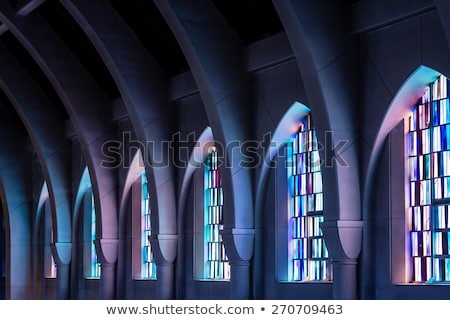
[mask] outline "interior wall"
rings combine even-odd
[[[407,281],[398,281],[405,278],[406,267],[400,265],[402,251],[399,247],[399,238],[394,232],[399,229],[404,221],[405,214],[403,190],[395,191],[404,187],[404,181],[399,181],[405,172],[404,163],[403,127],[401,122],[390,134],[384,143],[379,157],[376,163],[376,168],[371,181],[365,181],[367,178],[369,157],[374,153],[373,146],[380,127],[399,89],[406,83],[411,74],[421,66],[427,66],[447,76],[450,71],[450,56],[445,35],[437,11],[432,11],[400,21],[384,28],[375,29],[360,36],[361,92],[362,119],[361,162],[361,178],[368,188],[374,188],[365,206],[364,218],[363,245],[359,267],[359,294],[362,299],[445,299],[450,295],[445,286],[412,284]],[[415,98],[411,98],[411,110]]]

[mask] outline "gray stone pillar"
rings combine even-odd
[[[157,274],[157,299],[166,300],[175,299],[176,295],[175,290],[175,261],[177,253],[177,242],[178,236],[173,234],[152,234],[149,238],[152,246],[152,250],[155,258]]]
[[[56,242],[49,245],[51,249],[53,257],[55,261],[57,269],[57,299],[64,300],[70,298],[70,268],[72,248],[72,243],[62,242]]]
[[[357,288],[357,263],[356,259],[347,259],[343,260],[332,260],[333,274],[333,298],[341,300],[353,300],[358,299]]]
[[[65,300],[70,299],[70,264],[66,264],[58,263],[56,264],[57,272],[57,296],[56,298],[60,300]]]
[[[118,239],[98,239],[94,241],[94,242],[99,260],[101,264],[100,291],[100,299],[106,300],[110,300],[115,299],[115,295],[116,281],[115,272],[116,264],[118,253]]]
[[[341,220],[323,222],[321,226],[329,253],[331,260],[333,271],[333,299],[341,300],[348,299],[358,299],[357,288],[358,288],[357,277],[357,259],[360,253],[362,244],[362,233],[363,221]]]
[[[226,252],[230,262],[231,286],[230,299],[239,300],[246,300],[251,299],[251,274],[250,270],[251,266],[250,261],[253,255],[254,249],[254,243],[255,233],[254,229],[242,228],[234,228],[230,229],[225,229],[221,231],[221,233],[224,243]]]
[[[116,283],[115,278],[115,274],[116,264],[112,263],[102,262],[101,265],[100,291],[100,299],[105,300],[111,300],[115,299],[115,292],[116,294],[115,285]]]
[[[230,265],[231,269],[230,271],[232,279],[231,284],[231,289],[230,298],[234,300],[247,300],[251,299],[251,283],[250,270],[251,264],[247,261],[230,261]]]
[[[175,264],[172,262],[158,262],[157,265],[157,278],[158,282],[157,289],[157,298],[162,300],[166,300],[175,299]]]

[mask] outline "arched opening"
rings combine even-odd
[[[258,182],[256,214],[257,239],[255,245],[255,276],[262,285],[257,285],[258,297],[262,298],[281,297],[286,299],[296,297],[309,298],[331,296],[331,265],[329,261],[327,248],[320,225],[324,220],[324,203],[321,167],[322,163],[319,153],[322,146],[318,144],[311,110],[300,102],[294,102],[282,118],[272,134],[272,138],[265,154]]]

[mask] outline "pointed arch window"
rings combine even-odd
[[[450,110],[447,92],[448,80],[441,74],[436,80],[426,87],[408,119],[406,145],[408,186],[406,191],[407,199],[407,227],[409,231],[407,239],[409,251],[411,271],[410,282],[450,282],[450,134]]]
[[[38,212],[38,216],[41,220],[43,224],[42,232],[43,254],[43,264],[44,276],[47,278],[56,278],[57,274],[57,270],[55,261],[51,251],[50,245],[54,242],[54,235],[53,231],[52,222],[51,210],[48,191],[45,181],[41,190]]]
[[[203,255],[204,259],[203,274],[204,279],[215,280],[230,280],[230,267],[224,244],[220,232],[223,228],[223,206],[224,202],[223,193],[219,171],[218,155],[217,151],[214,147],[210,149],[204,165],[204,215],[203,219],[204,237]]]
[[[287,146],[287,155],[289,163],[287,170],[288,183],[289,187],[288,206],[288,280],[293,281],[321,281],[330,279],[330,265],[328,257],[328,250],[325,243],[320,225],[324,220],[323,213],[323,193],[322,176],[320,167],[321,163],[316,135],[311,115],[307,114],[301,121],[297,132]]]
[[[133,273],[135,279],[156,279],[156,263],[154,258],[150,241],[152,226],[152,217],[149,197],[147,176],[144,170],[132,186],[132,212],[133,254],[133,258],[139,258],[139,261],[133,259]]]
[[[85,273],[87,278],[91,278],[96,279],[100,278],[101,274],[101,265],[98,259],[95,246],[95,241],[97,237],[96,230],[96,214],[95,209],[94,198],[92,188],[89,188],[86,192],[84,198],[84,218],[85,226],[84,230],[85,234],[85,245],[84,249]]]
[[[75,206],[74,211],[80,213],[81,223],[81,229],[83,240],[83,273],[85,278],[90,279],[96,279],[100,278],[101,272],[101,266],[96,252],[95,241],[97,238],[96,213],[95,208],[94,197],[92,189],[92,184],[88,168],[86,167],[82,175],[75,200]]]

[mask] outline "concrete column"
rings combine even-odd
[[[157,289],[157,298],[161,300],[169,300],[175,298],[175,288],[174,284],[175,274],[175,263],[171,262],[164,261],[157,263],[157,278],[158,282]]]
[[[321,226],[331,259],[333,270],[333,299],[341,300],[346,299],[358,299],[357,285],[357,259],[360,253],[362,244],[362,235],[363,221],[336,220],[323,222]]]
[[[72,243],[64,242],[56,242],[49,245],[51,249],[53,257],[55,261],[57,268],[57,299],[63,300],[70,298],[70,268],[72,248]]]
[[[57,263],[56,268],[57,266],[57,292],[56,296],[58,300],[65,300],[70,299],[70,264]]]
[[[101,264],[100,291],[100,298],[104,300],[110,300],[115,299],[116,278],[115,275],[116,264],[118,253],[118,239],[96,239],[94,242],[99,260]]]
[[[230,299],[243,300],[251,299],[251,266],[250,261],[253,255],[254,249],[254,243],[255,233],[254,229],[234,228],[230,229],[225,229],[221,231],[221,233],[224,243],[226,252],[230,262],[231,284]]]
[[[175,290],[175,261],[177,253],[177,246],[178,236],[174,234],[152,234],[149,238],[157,267],[157,298],[163,300],[174,299],[176,295]]]
[[[346,259],[342,260],[332,260],[333,276],[333,298],[340,300],[351,300],[358,299],[357,288],[357,263],[356,259]]]
[[[230,298],[234,300],[247,300],[251,299],[251,284],[250,269],[251,265],[249,261],[244,261],[230,261],[230,265],[231,269],[230,271],[232,280],[231,283],[231,287]]]
[[[105,300],[111,300],[115,299],[115,275],[116,263],[112,263],[102,262],[101,265],[100,291],[100,299]]]

